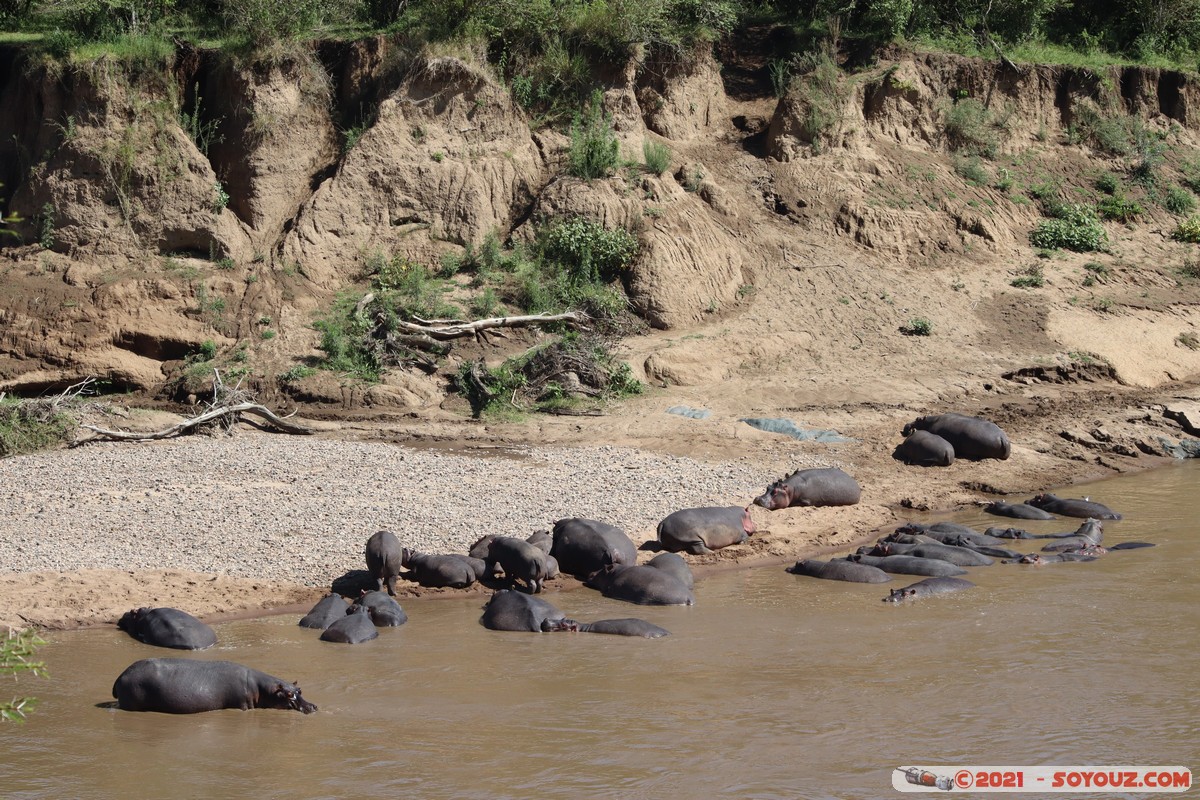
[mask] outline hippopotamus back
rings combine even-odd
[[[667,551],[674,552],[684,551],[696,554],[704,554],[745,541],[756,529],[747,509],[732,507],[710,507],[683,509],[672,513],[662,520],[657,527],[658,540]]]
[[[1007,460],[1011,453],[1011,444],[1006,434],[994,423],[981,417],[969,416],[954,412],[944,414],[921,417],[906,425],[902,432],[906,437],[915,430],[924,430],[941,437],[952,445],[956,457],[976,460],[983,459]]]
[[[857,504],[861,496],[861,488],[855,479],[840,469],[830,467],[798,470],[785,478],[771,484],[763,494],[753,502],[772,511],[793,506],[836,506]]]
[[[129,611],[119,619],[118,627],[144,643],[162,647],[178,649],[206,649],[216,644],[217,638],[212,628],[186,612],[168,607],[155,608],[141,608]]]

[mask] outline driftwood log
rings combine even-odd
[[[160,431],[148,432],[111,431],[94,425],[86,425],[80,426],[92,431],[102,437],[120,440],[160,440],[184,434],[201,425],[219,420],[229,424],[236,423],[242,414],[250,414],[263,418],[270,424],[284,433],[303,435],[315,433],[313,429],[294,423],[280,417],[262,405],[250,402],[243,402],[238,404],[212,408],[197,416]]]

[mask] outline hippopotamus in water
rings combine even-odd
[[[958,591],[974,587],[973,583],[965,579],[953,577],[931,577],[906,587],[899,589],[892,590],[888,597],[882,598],[884,602],[897,603],[906,600],[919,599],[934,595]]]
[[[694,585],[693,575],[686,561],[676,553],[664,552],[651,559],[646,565],[667,572],[677,579],[688,589],[692,589]]]
[[[954,462],[955,451],[950,442],[938,435],[924,430],[913,430],[894,450],[892,457],[907,464],[922,466],[949,466]]]
[[[486,565],[484,561],[457,554],[445,555],[431,555],[404,548],[402,562],[407,571],[400,576],[404,578],[425,587],[467,588],[486,574]]]
[[[1011,453],[1011,444],[1006,434],[995,424],[983,418],[951,412],[945,414],[921,417],[906,425],[901,432],[906,436],[917,430],[924,430],[942,437],[952,445],[956,457],[975,460],[990,459],[1007,460]]]
[[[407,615],[397,601],[392,597],[380,591],[365,592],[355,601],[354,606],[366,607],[372,621],[376,627],[397,627],[407,622]],[[355,613],[357,609],[352,607],[347,613]]]
[[[754,503],[770,510],[784,509],[793,506],[836,506],[857,504],[860,500],[861,488],[855,479],[840,469],[834,468],[815,468],[795,471],[790,475],[769,485],[764,494],[755,499]]]
[[[1103,538],[1102,523],[1096,519],[1088,519],[1074,532],[1066,536],[1055,537],[1056,541],[1042,548],[1042,552],[1075,551],[1090,546],[1099,546]]]
[[[596,572],[587,578],[585,585],[598,590],[606,597],[642,605],[693,605],[695,601],[691,590],[669,572],[649,565],[620,566],[610,565],[604,569]]]
[[[785,570],[790,573],[824,579],[864,583],[879,583],[891,581],[891,577],[877,567],[853,561],[841,560],[834,560],[826,562],[810,559],[801,559]]]
[[[1056,517],[1043,509],[1026,503],[1011,504],[1003,501],[995,501],[985,505],[983,511],[990,514],[1018,519],[1045,520],[1057,519]]]
[[[1072,517],[1092,518],[1102,520],[1122,520],[1122,515],[1112,510],[1104,504],[1092,501],[1087,497],[1080,499],[1064,499],[1048,493],[1043,493],[1035,496],[1026,501],[1027,504],[1051,513]]]
[[[353,610],[331,624],[325,629],[319,638],[323,641],[352,644],[356,644],[378,638],[378,631],[372,620],[367,606],[355,605]]]
[[[500,566],[507,580],[515,586],[518,580],[524,582],[530,593],[539,593],[548,575],[547,554],[537,547],[525,541],[512,537],[499,536],[489,544],[485,570],[489,574],[494,574],[496,565]]]
[[[685,509],[674,512],[663,519],[657,526],[657,539],[667,551],[674,552],[684,551],[694,554],[708,554],[720,549],[745,541],[756,529],[747,509],[733,507],[709,507]]]
[[[1075,562],[1084,562],[1097,560],[1098,556],[1072,552],[1070,553],[1059,553],[1052,555],[1045,555],[1038,553],[1023,554],[1019,559],[1006,560],[1001,563],[1012,564],[1043,565],[1052,563]]]
[[[562,620],[566,617],[559,609],[543,599],[512,590],[503,589],[493,594],[484,608],[484,612],[479,621],[485,627],[492,630],[541,632],[554,629],[553,627],[543,628],[544,623]]]
[[[941,544],[907,544],[895,542],[883,542],[878,544],[866,554],[875,556],[906,555],[947,561],[958,566],[985,566],[994,563],[990,557],[966,548]]]
[[[846,557],[847,560],[876,567],[888,573],[901,574],[911,574],[935,577],[950,577],[967,574],[967,570],[959,566],[941,560],[904,555],[874,556],[863,554],[853,554]]]
[[[647,638],[660,638],[671,633],[665,629],[637,618],[623,618],[602,620],[590,623],[566,619],[550,620],[543,622],[543,630],[552,631],[565,631],[632,636]]]
[[[377,587],[381,592],[386,584],[388,594],[394,596],[396,580],[402,568],[403,550],[396,536],[388,530],[381,530],[372,535],[368,540],[365,549],[365,558],[368,572],[377,582]]]
[[[346,616],[349,610],[346,600],[338,594],[332,593],[322,598],[299,622],[300,626],[308,628],[325,629],[341,618]]]
[[[153,608],[144,607],[126,612],[117,623],[119,628],[126,631],[136,639],[151,645],[179,649],[200,650],[209,648],[216,644],[217,638],[212,628],[186,612],[169,607]]]
[[[632,565],[636,563],[637,550],[635,545],[621,528],[602,522],[580,518],[565,518],[554,522],[550,554],[557,560],[559,568],[567,574],[584,577],[609,565]]]
[[[1108,549],[1112,551],[1138,549],[1157,546],[1153,543],[1137,541],[1130,541],[1117,544],[1109,547]]]
[[[969,541],[974,545],[985,546],[1004,545],[1005,541],[987,534],[978,532],[967,526],[950,522],[939,522],[928,525],[909,522],[897,528],[892,535],[917,534],[936,541],[947,544],[957,544],[963,541]]]
[[[120,709],[131,711],[150,711],[181,714],[202,712],[228,708],[271,708],[297,710],[306,714],[316,711],[318,707],[303,698],[299,686],[234,662],[170,658],[142,659],[129,666],[115,681],[112,692]]]

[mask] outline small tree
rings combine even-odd
[[[615,172],[620,163],[619,145],[610,116],[603,111],[603,94],[597,89],[592,95],[582,117],[576,116],[571,128],[568,171],[572,175],[589,180],[609,176]]]

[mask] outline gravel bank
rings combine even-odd
[[[351,569],[362,569],[364,540],[380,527],[394,530],[405,545],[428,552],[461,552],[482,535],[496,532],[524,537],[562,517],[591,517],[619,525],[637,541],[653,537],[658,520],[676,509],[695,506],[745,504],[776,477],[745,460],[716,464],[616,447],[516,449],[490,458],[395,445],[250,433],[220,438],[197,437],[145,443],[101,443],[74,450],[0,460],[0,570],[11,573],[106,568],[126,570],[179,569],[238,577],[288,581],[322,587]]]

